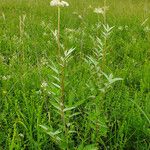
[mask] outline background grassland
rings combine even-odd
[[[65,89],[66,101],[66,106],[81,104],[75,111],[81,113],[72,120],[73,124],[72,128],[76,131],[69,139],[69,149],[88,150],[93,150],[95,146],[99,149],[103,149],[150,150],[150,67],[150,2],[145,0],[108,0],[109,10],[107,14],[107,21],[110,26],[114,26],[113,31],[108,41],[107,58],[106,63],[107,67],[103,70],[107,73],[113,73],[114,76],[123,78],[123,80],[116,83],[104,94],[99,93],[95,84],[87,82],[92,75],[87,64],[81,59],[86,55],[93,55],[94,45],[91,36],[101,38],[102,26],[98,27],[103,18],[93,12],[93,8],[104,5],[102,0],[68,0],[70,7],[61,9],[61,41],[67,49],[75,46],[74,56],[67,69],[66,74],[66,79],[69,84]],[[57,53],[57,46],[52,33],[57,27],[57,9],[49,6],[49,0],[0,0],[0,150],[14,149],[18,150],[25,149],[61,149],[49,135],[45,134],[43,130],[39,125],[43,125],[52,126],[55,131],[59,128],[60,118],[51,104],[52,99],[51,96],[41,89],[41,82],[46,81],[50,87],[50,83],[54,81],[51,77],[53,73],[50,68],[51,60],[55,60]],[[100,106],[99,110],[101,123],[96,135],[94,126],[91,120],[97,119],[95,113],[93,113],[93,107],[94,99],[98,102]],[[22,40],[20,42],[19,17],[19,16],[26,15]],[[65,29],[76,29],[72,32],[69,32]],[[91,88],[86,88],[88,83]],[[94,83],[98,80],[94,75],[95,80]],[[92,144],[91,148],[86,146]]]

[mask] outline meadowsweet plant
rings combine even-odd
[[[52,96],[54,100],[50,102],[58,114],[61,118],[61,120],[59,123],[59,129],[56,131],[52,131],[55,129],[46,128],[45,126],[41,125],[41,126],[51,137],[57,145],[61,148],[65,149],[69,149],[69,139],[71,135],[72,131],[72,125],[69,118],[73,115],[73,116],[75,115],[69,112],[75,108],[76,107],[67,107],[65,104],[65,97],[66,97],[65,93],[66,81],[65,83],[66,78],[66,74],[65,74],[67,66],[68,66],[70,61],[72,57],[72,54],[74,50],[74,48],[68,49],[70,50],[65,50],[64,46],[63,45],[60,41],[60,8],[69,6],[68,2],[56,0],[52,0],[50,3],[51,6],[56,6],[58,9],[58,30],[52,31],[53,35],[56,40],[58,48],[58,55],[57,64],[56,64],[52,61],[51,60],[51,65],[50,67],[54,75],[52,76],[54,80],[54,82],[52,82],[52,87],[49,93],[53,95]],[[42,88],[45,84],[46,83],[42,83]]]
[[[107,66],[106,65],[106,59],[107,41],[109,39],[111,32],[112,34],[112,29],[115,27],[110,27],[106,22],[106,10],[108,9],[106,6],[106,1],[104,1],[104,7],[100,8],[95,8],[94,12],[98,14],[98,15],[101,14],[103,15],[104,20],[102,24],[103,29],[102,30],[102,38],[98,37],[95,38],[91,36],[91,38],[94,44],[93,52],[93,56],[87,56],[86,61],[89,64],[90,68],[91,76],[88,81],[87,87],[90,89],[91,89],[91,97],[95,98],[94,99],[93,105],[94,105],[92,110],[91,108],[88,112],[88,119],[90,120],[90,124],[93,124],[94,133],[93,138],[93,143],[94,141],[98,144],[96,145],[102,144],[107,150],[107,148],[103,141],[101,137],[105,136],[107,132],[107,118],[104,114],[103,110],[104,104],[104,100],[105,94],[112,85],[114,82],[122,80],[122,78],[114,78],[112,73],[111,72],[108,76],[105,72]],[[95,90],[90,88],[91,87],[94,85],[95,86]],[[100,95],[100,98],[96,98],[99,97]]]
[[[62,58],[63,58],[61,55],[61,50],[60,35],[60,7],[66,7],[70,5],[65,1],[56,0],[52,0],[50,3],[51,6],[57,6],[58,10],[58,26],[56,34],[54,34],[56,41],[57,39],[58,51],[58,58],[59,56],[58,61],[59,65],[60,63],[61,69],[60,67],[61,73],[59,75],[61,79],[61,95],[60,97],[62,105],[65,105],[64,104],[64,87],[65,89],[64,84],[64,75],[65,77],[64,72],[65,66],[64,62],[65,63]],[[63,121],[63,116],[62,119]],[[63,107],[65,106],[61,106]]]
[[[92,126],[94,131],[93,138],[93,142],[94,144],[94,140],[97,144],[97,145],[102,144],[106,149],[106,146],[101,138],[101,137],[106,136],[107,130],[107,117],[103,114],[106,112],[103,112],[104,102],[105,93],[107,93],[108,89],[112,87],[113,83],[114,83],[117,81],[119,81],[123,79],[121,78],[114,78],[112,73],[111,72],[108,76],[106,73],[104,73],[101,66],[102,54],[100,50],[101,50],[103,49],[103,44],[99,38],[97,38],[98,46],[98,48],[99,50],[95,49],[94,50],[93,56],[87,56],[86,61],[89,65],[90,66],[89,69],[91,75],[89,79],[88,78],[87,86],[90,90],[91,92],[91,96],[94,100],[92,104],[93,106],[93,108],[88,110],[88,117],[89,121]],[[92,89],[94,88],[90,88],[94,86],[96,88]]]

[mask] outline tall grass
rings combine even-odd
[[[143,149],[147,150],[150,149],[150,133],[149,129],[150,121],[150,113],[149,109],[150,105],[150,80],[149,76],[150,68],[149,52],[150,30],[149,12],[150,4],[148,1],[129,1],[109,0],[105,1],[91,0],[82,1],[76,0],[68,0],[70,7],[58,9],[49,6],[49,1],[29,0],[24,1],[12,0],[0,0],[0,104],[0,149],[57,149],[73,149],[82,150],[105,149]],[[98,7],[108,6],[110,6],[106,16],[94,13],[94,9]]]

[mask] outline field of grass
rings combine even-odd
[[[149,0],[107,0],[105,5],[104,0],[67,0],[69,7],[60,8],[60,20],[58,16],[59,8],[50,6],[50,0],[0,0],[0,150],[101,150],[150,150],[150,4]],[[94,13],[94,8],[109,6],[104,14],[100,14]]]

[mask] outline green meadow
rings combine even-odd
[[[0,0],[0,150],[150,150],[150,0],[66,0],[69,6],[65,7],[57,6],[50,6],[50,0]]]

